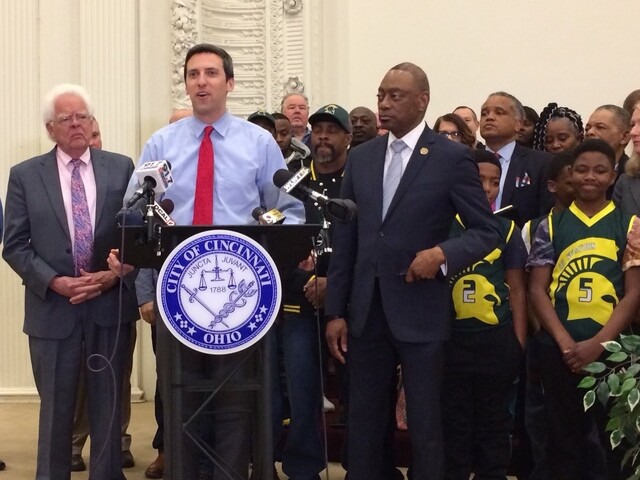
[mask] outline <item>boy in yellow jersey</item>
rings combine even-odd
[[[584,367],[600,357],[604,350],[602,343],[616,338],[629,324],[640,306],[640,268],[623,269],[623,257],[636,217],[622,213],[605,195],[615,178],[615,153],[605,141],[589,139],[578,146],[573,155],[571,178],[576,198],[569,208],[542,221],[536,231],[531,253],[527,263],[530,269],[529,294],[534,311],[543,329],[540,339],[543,382],[548,419],[547,451],[549,466],[549,475],[552,480],[615,479],[628,477],[621,471],[619,459],[615,459],[604,432],[606,414],[599,404],[585,413],[582,404],[583,391],[577,388]],[[599,428],[600,444],[595,446],[590,434],[596,424]]]
[[[452,335],[446,346],[443,405],[443,428],[445,443],[445,480],[468,480],[472,471],[478,480],[505,478],[511,454],[510,434],[513,426],[513,417],[509,409],[513,396],[513,384],[519,371],[526,335],[525,265],[527,254],[520,230],[513,221],[500,217],[501,240],[496,249],[483,259],[451,278],[453,308]],[[476,149],[475,154],[482,183],[490,204],[498,195],[501,167],[495,156],[489,152]],[[458,218],[452,227],[451,237],[458,236],[465,228]]]

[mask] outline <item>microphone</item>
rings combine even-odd
[[[164,193],[171,185],[173,181],[171,174],[171,167],[169,162],[164,159],[159,161],[151,161],[143,163],[135,172],[136,177],[138,181],[139,187],[126,204],[127,208],[132,206],[140,199],[147,195],[152,191],[156,194]]]
[[[252,212],[252,217],[256,220],[262,225],[267,225],[282,224],[286,218],[286,217],[283,213],[276,209],[272,209],[268,211],[261,207],[256,207]]]
[[[327,205],[329,198],[315,191],[302,183],[310,174],[310,169],[306,167],[303,167],[294,173],[286,169],[280,169],[275,172],[273,178],[273,184],[287,193],[301,200],[309,198],[323,205]]]
[[[145,224],[145,212],[137,208],[123,207],[116,215],[116,220],[119,226],[141,226]],[[154,215],[166,225],[171,226],[175,225],[175,221],[170,217],[170,213],[174,210],[174,202],[169,199],[163,199],[159,204],[154,202],[153,207]]]
[[[356,217],[357,211],[357,205],[352,201],[348,199],[331,199],[315,191],[302,183],[310,173],[310,169],[303,167],[295,173],[285,169],[278,170],[274,173],[273,180],[274,185],[291,195],[302,200],[308,198],[326,207],[329,214],[333,217],[342,222],[352,221]]]
[[[163,199],[159,204],[154,202],[153,208],[155,216],[159,218],[166,226],[173,226],[177,223],[170,217],[170,213],[174,210],[175,206],[174,202],[170,199]]]

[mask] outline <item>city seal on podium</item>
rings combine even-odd
[[[254,240],[242,234],[227,230],[210,230],[192,236],[178,245],[167,258],[159,274],[156,298],[161,316],[167,327],[177,339],[190,348],[208,354],[222,355],[234,353],[245,349],[259,341],[268,331],[274,323],[281,304],[282,289],[276,265],[265,249]]]

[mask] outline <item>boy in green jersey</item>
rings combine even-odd
[[[513,416],[509,408],[513,398],[513,384],[519,372],[526,335],[525,265],[527,254],[520,230],[512,220],[498,217],[502,237],[496,249],[483,259],[451,278],[453,313],[452,334],[445,351],[445,370],[443,390],[443,428],[445,443],[445,480],[468,480],[472,471],[478,480],[505,478],[511,454],[510,436],[513,425]],[[490,152],[476,150],[474,154],[478,165],[480,176],[489,204],[498,196],[501,168],[499,160]],[[465,228],[458,218],[451,229],[451,237],[457,237]]]
[[[578,146],[573,155],[571,178],[576,198],[569,208],[549,215],[537,228],[527,265],[530,269],[529,296],[534,311],[543,329],[540,340],[543,382],[549,429],[547,447],[550,478],[560,480],[604,479],[626,478],[608,446],[604,432],[605,412],[598,404],[585,413],[582,404],[583,391],[577,388],[584,367],[599,358],[604,350],[602,343],[616,338],[629,324],[640,306],[640,268],[622,269],[629,234],[637,217],[622,213],[605,195],[615,178],[615,154],[609,145],[598,139],[589,139]],[[594,446],[590,433],[597,424],[600,432],[600,445]]]

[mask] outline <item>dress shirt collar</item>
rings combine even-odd
[[[70,156],[59,147],[56,150],[56,155],[58,160],[67,168],[69,168],[69,164],[75,157]],[[83,154],[79,158],[85,165],[89,165],[90,159],[90,150],[88,147]]]
[[[515,149],[516,143],[515,139],[513,141],[505,145],[496,151],[494,151],[487,147],[487,149],[493,153],[498,153],[503,160],[507,163],[510,162],[512,156]]]
[[[215,132],[223,138],[225,137],[230,126],[231,120],[229,112],[225,112],[221,117],[212,124],[205,123],[200,120],[194,116],[188,118],[194,136],[201,140],[203,135],[204,130],[207,125],[212,125]]]
[[[422,120],[416,127],[402,137],[401,139],[409,148],[412,153],[418,141],[423,132],[426,127],[426,123]],[[387,146],[387,150],[389,150],[392,142],[396,140],[397,138],[393,133],[389,132],[388,142]]]

